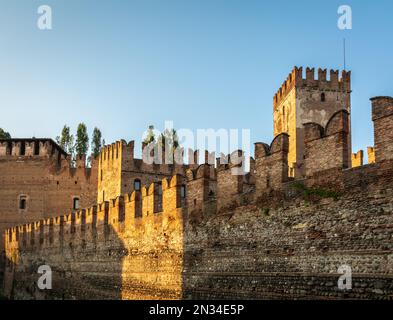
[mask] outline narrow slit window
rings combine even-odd
[[[22,210],[26,210],[27,208],[27,197],[25,196],[20,196],[19,201],[19,209]]]
[[[135,179],[134,182],[134,190],[136,191],[140,191],[141,189],[141,180],[137,179]]]
[[[77,197],[76,196],[73,200],[73,210],[78,210],[79,208],[79,198]]]

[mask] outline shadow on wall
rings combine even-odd
[[[184,208],[184,200],[181,196],[182,178],[178,175],[169,180],[162,180],[162,191],[158,192],[155,184],[129,195],[121,196],[108,202],[70,214],[8,229],[5,235],[5,244],[7,260],[4,285],[5,296],[14,299],[180,299],[182,295]],[[38,290],[37,281],[41,276],[37,269],[42,265],[49,265],[53,273],[53,285],[51,290]]]
[[[13,248],[11,256],[7,254],[4,278],[4,296],[9,299],[35,299],[39,300],[46,299],[122,299],[122,268],[124,256],[128,253],[123,242],[112,227],[108,225],[105,231],[101,236],[96,230],[86,230],[78,236],[68,238],[67,233],[72,230],[65,231],[64,238],[60,237],[57,241],[49,236],[45,238],[37,239],[30,233],[25,234],[25,238],[18,241],[18,251]],[[41,265],[49,265],[52,272],[52,289],[41,290],[38,286],[38,279],[44,275],[37,272]]]

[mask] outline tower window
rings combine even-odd
[[[141,189],[141,180],[137,179],[135,179],[134,182],[134,190],[136,191],[140,191]]]
[[[27,208],[27,197],[22,195],[22,196],[19,197],[19,209],[22,210],[26,210]]]
[[[78,197],[74,197],[73,200],[73,210],[78,210],[79,208],[79,199]]]
[[[322,93],[321,96],[321,102],[325,102],[326,99],[325,94],[326,93]]]

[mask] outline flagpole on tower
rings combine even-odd
[[[344,72],[346,69],[346,41],[344,37],[343,42],[343,50],[344,66]]]

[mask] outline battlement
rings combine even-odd
[[[100,149],[99,160],[102,165],[105,163],[110,164],[112,160],[119,159],[126,157],[132,159],[134,158],[134,141],[131,141],[127,143],[125,140],[121,140],[115,142],[111,144],[106,145]]]
[[[363,160],[364,154],[363,150],[360,150],[356,153],[352,153],[351,164],[352,162],[352,167],[358,167],[363,165]]]
[[[16,226],[5,230],[5,238],[7,247],[14,247],[17,242],[22,250],[32,250],[36,248],[41,248],[55,244],[64,245],[74,240],[80,241],[87,240],[87,231],[91,237],[103,236],[106,240],[110,235],[111,230],[118,232],[125,232],[134,225],[137,219],[141,228],[144,228],[141,224],[145,218],[147,224],[154,223],[149,217],[157,216],[167,219],[176,219],[181,216],[182,208],[186,204],[185,195],[185,181],[183,177],[175,174],[171,179],[164,179],[158,183],[153,183],[147,187],[143,187],[141,191],[135,191],[101,203],[95,206],[90,207],[59,216],[41,220],[26,224]],[[142,212],[138,211],[143,208]],[[146,225],[146,229],[150,228]]]
[[[332,115],[324,129],[321,125],[314,123],[307,123],[303,124],[304,128],[305,154],[306,177],[312,177],[316,172],[337,168],[344,169],[350,167],[351,160],[348,153],[348,140],[347,136],[349,133],[349,113],[345,110],[341,110]]]
[[[305,77],[303,75],[303,67],[294,67],[294,68],[273,97],[273,102],[274,110],[278,106],[293,88],[306,88],[327,91],[336,91],[351,92],[351,72],[343,70],[339,78],[339,70],[330,70],[330,79],[327,78],[327,69],[318,69],[317,77],[315,77],[315,68],[311,68],[307,67]]]
[[[57,144],[51,139],[46,138],[42,138],[38,139],[34,138],[28,139],[30,138],[19,138],[17,139],[0,139],[0,157],[53,157],[59,161],[67,157],[67,153]]]

